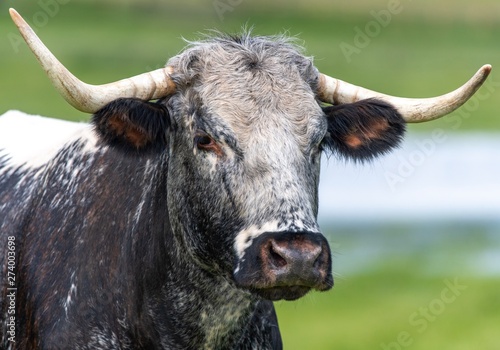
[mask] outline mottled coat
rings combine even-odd
[[[155,102],[119,98],[95,114],[91,125],[57,122],[12,112],[0,118],[0,134],[10,124],[11,143],[0,140],[0,252],[5,252],[9,236],[16,244],[16,343],[8,341],[7,285],[2,288],[2,347],[20,349],[281,349],[282,344],[272,300],[297,299],[312,289],[327,290],[333,286],[330,251],[317,223],[320,158],[324,149],[354,160],[368,160],[397,146],[404,131],[404,123],[394,107],[373,99],[342,106],[323,106],[316,98],[318,72],[310,60],[285,38],[242,37],[221,37],[193,44],[167,63],[173,67],[177,93]],[[7,271],[6,257],[1,253],[2,281]],[[18,152],[14,141],[29,148],[26,152]]]

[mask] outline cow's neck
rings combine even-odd
[[[211,275],[192,265],[188,267],[187,262],[179,262],[183,264],[183,269],[174,269],[180,273],[171,275],[161,287],[148,297],[144,307],[156,329],[164,346],[174,339],[176,343],[185,344],[186,348],[220,349],[231,348],[241,339],[247,325],[250,321],[258,301],[248,293],[236,288],[223,278]]]
[[[245,326],[250,320],[256,301],[248,295],[230,285],[224,281],[216,285],[213,283],[213,279],[203,281],[203,277],[199,275],[195,283],[204,283],[203,287],[199,287],[194,289],[192,285],[178,287],[178,293],[174,293],[173,297],[178,308],[177,313],[182,319],[183,324],[192,329],[197,331],[189,335],[188,340],[193,347],[218,349],[229,348],[240,338]],[[194,339],[192,334],[199,334],[198,339]]]
[[[168,216],[168,207],[166,199],[166,173],[162,172],[152,176],[151,181],[157,186],[143,212],[150,218],[146,228],[150,236],[148,246],[154,247],[154,254],[146,257],[140,253],[142,249],[133,249],[140,255],[135,258],[138,262],[131,266],[142,266],[135,272],[138,283],[147,289],[136,294],[145,296],[142,305],[141,318],[149,318],[144,324],[151,324],[154,334],[149,330],[142,330],[147,333],[144,337],[161,339],[162,345],[168,348],[168,344],[177,343],[185,344],[185,348],[194,348],[217,349],[230,348],[240,340],[259,302],[257,298],[249,293],[237,288],[225,277],[220,274],[206,271],[193,261],[179,240],[186,232],[174,232]],[[177,225],[177,230],[183,230]],[[144,266],[144,262],[150,266]]]

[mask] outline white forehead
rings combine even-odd
[[[200,93],[202,102],[209,114],[222,121],[229,130],[234,134],[241,146],[246,147],[252,147],[262,143],[267,143],[274,139],[279,139],[283,146],[286,142],[298,144],[302,150],[310,144],[312,137],[318,130],[324,121],[324,115],[310,87],[300,76],[297,71],[287,71],[281,76],[272,76],[262,72],[244,72],[230,74],[225,77],[219,75],[219,79],[225,83],[205,86]]]
[[[280,138],[284,136],[292,143],[307,144],[312,133],[322,121],[323,113],[316,99],[314,90],[318,80],[318,72],[312,63],[312,59],[303,55],[302,50],[287,37],[252,37],[248,32],[236,37],[228,37],[212,38],[204,42],[195,43],[180,55],[172,59],[169,64],[175,67],[176,75],[174,79],[186,89],[188,95],[195,98],[190,105],[203,106],[203,112],[221,120],[223,128],[232,131],[242,146],[251,144],[251,137],[256,142],[274,137]]]

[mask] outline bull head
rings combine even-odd
[[[90,85],[83,82],[70,73],[45,46],[16,10],[10,8],[10,15],[30,48],[56,88],[69,104],[80,111],[88,113],[95,113],[110,102],[119,98],[137,98],[143,100],[151,100],[167,96],[175,92],[176,86],[170,77],[173,72],[172,67],[167,67],[104,85]],[[394,97],[351,84],[320,73],[317,94],[320,101],[336,105],[345,104],[372,98],[383,100],[395,106],[406,122],[415,123],[428,121],[436,119],[452,112],[465,103],[479,88],[487,78],[491,70],[491,65],[483,65],[471,79],[462,86],[450,93],[432,98],[418,99]]]
[[[238,60],[211,63],[206,51],[199,55],[172,59],[167,67],[110,84],[95,86],[83,83],[70,73],[49,51],[15,10],[10,9],[11,16],[54,85],[71,105],[84,112],[95,113],[93,121],[100,135],[106,142],[143,150],[149,145],[165,147],[165,133],[173,116],[185,132],[172,133],[171,152],[180,156],[169,158],[168,170],[177,182],[168,189],[169,202],[180,208],[190,208],[181,213],[169,211],[170,220],[180,233],[189,223],[185,238],[201,266],[211,268],[225,267],[237,285],[267,299],[297,299],[312,289],[327,290],[333,286],[330,249],[316,222],[320,155],[323,147],[356,160],[370,159],[389,150],[398,144],[404,132],[404,122],[422,122],[438,118],[455,110],[469,99],[485,80],[492,68],[486,64],[463,86],[446,95],[427,99],[411,99],[389,96],[347,83],[317,72],[311,61],[300,55],[302,71],[290,69],[267,75],[261,71],[265,78],[256,73],[260,62],[256,59],[248,61],[244,72],[241,66],[229,66]],[[196,76],[181,71],[189,65],[198,73],[213,63],[210,79],[219,79],[208,88],[203,81],[198,90],[184,86]],[[209,258],[222,255],[221,250],[235,252],[212,265]],[[203,191],[186,191],[187,184],[204,184]],[[212,233],[216,238],[211,242],[199,243]],[[251,88],[245,84],[245,76],[255,83]],[[333,105],[321,109],[317,100]],[[236,255],[233,266],[224,266]],[[159,103],[149,103],[150,99],[160,99]],[[278,59],[273,60],[274,67],[279,66]]]

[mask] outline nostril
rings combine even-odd
[[[279,299],[276,295],[287,295],[297,290],[301,290],[300,296],[304,294],[310,289],[327,290],[333,286],[333,278],[331,272],[331,260],[330,249],[326,240],[321,234],[314,232],[266,232],[255,238],[250,246],[246,248],[244,258],[240,259],[234,273],[234,278],[239,286],[262,292],[266,299]]]
[[[324,264],[324,260],[322,256],[323,254],[320,253],[316,258],[312,266],[315,269],[321,269],[321,268]]]
[[[287,262],[285,258],[277,251],[275,246],[272,241],[269,247],[269,259],[272,264],[277,268],[282,268],[286,266]]]
[[[322,245],[318,245],[314,250],[312,254],[313,266],[314,268],[318,268],[325,263],[325,259],[328,255],[328,250],[323,249]]]

